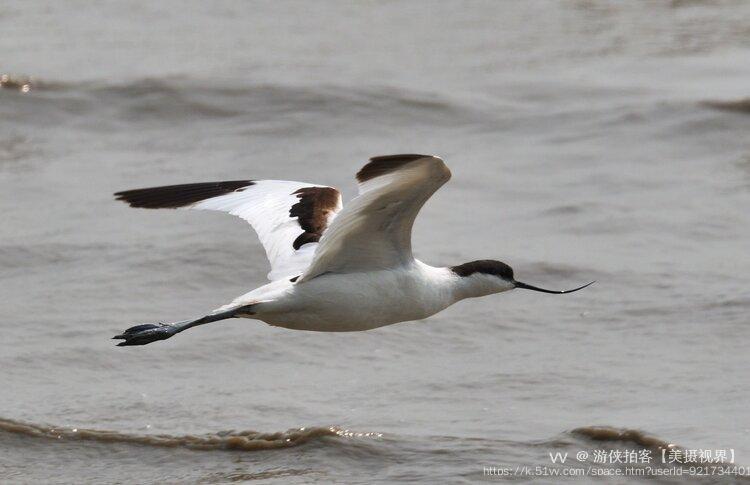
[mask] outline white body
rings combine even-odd
[[[502,285],[494,278],[479,276],[463,279],[448,268],[433,267],[413,259],[410,264],[392,269],[368,272],[343,274],[331,273],[322,275],[302,284],[295,284],[287,280],[276,281],[258,288],[240,297],[216,312],[252,304],[252,314],[239,314],[238,316],[257,319],[272,325],[291,329],[334,332],[361,331],[401,322],[426,318],[469,296],[478,296],[513,289],[511,284]]]

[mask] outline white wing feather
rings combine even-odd
[[[347,204],[324,233],[317,247],[311,264],[298,281],[303,282],[327,272],[349,273],[391,268],[407,264],[413,260],[411,245],[411,234],[414,221],[420,209],[435,191],[450,179],[450,171],[439,157],[425,155],[396,155],[385,157],[374,157],[358,174],[360,195]]]
[[[190,184],[142,189],[120,192],[115,196],[134,207],[155,208],[178,208],[222,211],[242,218],[254,228],[264,248],[271,266],[268,278],[274,280],[299,276],[309,265],[312,260],[320,235],[341,208],[341,197],[336,189],[320,185],[292,181],[260,180]]]
[[[272,269],[267,276],[270,281],[298,276],[309,266],[318,243],[313,241],[295,249],[293,243],[302,231],[297,218],[290,217],[290,208],[300,200],[294,193],[299,189],[323,186],[300,182],[272,180],[260,180],[243,192],[235,192],[196,203],[190,208],[200,210],[214,210],[226,212],[246,220],[255,230],[265,250]],[[341,199],[339,194],[338,207],[329,214],[328,222],[332,221],[341,206]]]

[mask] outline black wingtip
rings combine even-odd
[[[357,172],[356,179],[360,184],[374,178],[381,176],[396,170],[409,163],[424,158],[439,158],[433,155],[413,154],[399,154],[395,155],[377,156],[370,158],[368,163]]]
[[[254,184],[253,180],[241,180],[237,181],[230,181],[184,184],[120,191],[113,194],[116,199],[124,202],[135,208],[178,208],[243,189]]]

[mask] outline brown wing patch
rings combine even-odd
[[[229,181],[185,184],[130,190],[115,193],[116,198],[127,203],[132,207],[145,208],[179,208],[207,199],[237,191],[254,184],[253,180],[244,180],[240,181]]]
[[[409,163],[422,158],[435,158],[430,155],[412,154],[400,154],[396,155],[380,156],[370,158],[370,160],[356,175],[357,180],[361,183],[366,181],[396,170]]]
[[[294,249],[298,249],[306,243],[319,241],[328,224],[329,215],[338,209],[340,197],[338,190],[328,187],[305,187],[295,191],[291,195],[296,195],[300,200],[290,208],[290,217],[297,217],[300,227],[305,231],[297,237],[293,243]]]

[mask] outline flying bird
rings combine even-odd
[[[418,212],[433,193],[450,179],[451,172],[440,157],[429,155],[401,154],[373,157],[356,175],[360,194],[343,208],[340,191],[332,187],[292,181],[268,180],[243,180],[175,185],[122,191],[114,195],[132,207],[154,209],[160,208],[210,210],[225,212],[246,220],[257,233],[270,263],[269,283],[253,290],[200,318],[167,324],[141,324],[128,329],[113,338],[121,340],[119,346],[142,345],[169,338],[192,327],[231,318],[250,318],[288,329],[331,332],[362,331],[405,321],[424,319],[463,299],[503,292],[517,288],[559,294],[578,291],[594,282],[565,292],[543,289],[516,280],[512,268],[503,262],[492,260],[479,260],[449,267],[433,267],[413,257],[411,242],[412,227]]]

